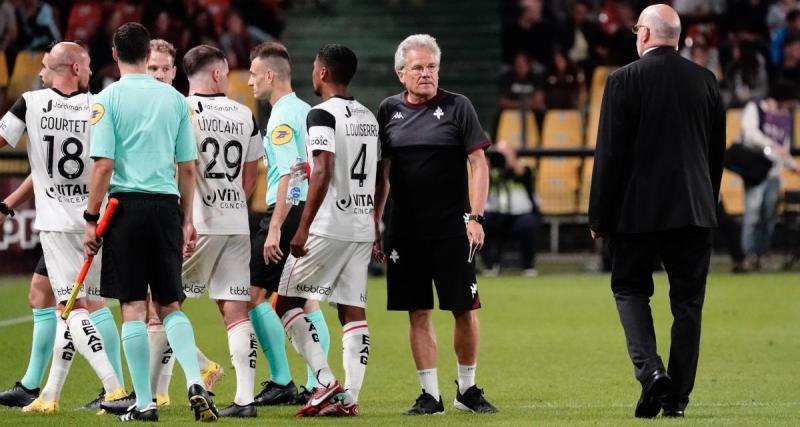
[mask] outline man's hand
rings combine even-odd
[[[273,263],[278,264],[283,256],[280,246],[281,231],[279,227],[274,228],[270,227],[263,249],[263,257],[266,264],[268,265],[272,262]]]
[[[183,257],[186,258],[190,257],[194,251],[196,247],[197,239],[197,234],[196,230],[191,221],[187,221],[183,226]]]
[[[8,216],[0,212],[0,226],[2,226],[5,221],[7,217]]]
[[[290,244],[290,253],[297,258],[300,258],[306,255],[309,252],[305,246],[308,239],[308,230],[299,228],[295,234]]]
[[[597,240],[596,239],[601,236],[600,235],[596,230],[590,228],[590,235],[593,240]]]
[[[84,255],[86,259],[90,256],[95,256],[99,251],[102,245],[102,239],[98,239],[96,234],[97,224],[96,222],[86,222],[84,229]]]
[[[295,172],[302,172],[302,179],[305,179],[304,180],[308,178],[307,174],[308,170],[307,167],[308,163],[306,162],[301,162],[299,163],[295,163],[291,166],[290,171],[290,172],[293,176]]]
[[[467,235],[469,242],[471,246],[476,247],[476,250],[479,250],[483,247],[485,235],[484,233],[483,226],[476,221],[470,220],[467,224]]]
[[[385,260],[385,255],[382,250],[382,241],[380,229],[380,225],[376,223],[375,226],[375,239],[373,243],[372,250],[372,257],[375,262],[379,263],[383,263]]]

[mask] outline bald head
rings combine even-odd
[[[645,8],[639,17],[637,25],[639,29],[637,32],[637,51],[641,57],[649,48],[663,46],[670,46],[676,49],[678,48],[681,30],[681,26],[680,19],[676,11],[670,6],[663,4],[657,4]]]
[[[88,83],[91,75],[90,64],[90,58],[84,47],[72,42],[62,42],[55,45],[49,53],[46,65],[52,73],[53,87],[67,93],[77,90],[82,91],[88,90]]]

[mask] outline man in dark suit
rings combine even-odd
[[[637,35],[637,50],[641,58],[609,75],[603,99],[591,189],[589,216],[592,237],[603,236],[609,238],[612,260],[612,288],[637,379],[642,383],[642,393],[635,412],[636,417],[653,418],[663,409],[666,417],[682,417],[694,384],[699,352],[701,315],[711,251],[712,231],[717,225],[715,209],[720,187],[725,139],[725,115],[716,79],[712,73],[676,54],[680,33],[680,21],[676,12],[667,5],[653,5],[644,10],[633,30]],[[670,298],[673,321],[668,372],[658,354],[649,300],[654,291],[652,269],[655,258],[660,256],[670,281]]]

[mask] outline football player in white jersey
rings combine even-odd
[[[201,45],[189,50],[183,58],[183,66],[189,81],[188,101],[198,147],[196,195],[194,199],[194,224],[198,234],[197,246],[193,254],[183,264],[183,292],[189,297],[200,297],[207,289],[210,298],[215,299],[228,331],[228,345],[237,380],[237,390],[232,404],[220,411],[220,417],[255,417],[254,389],[257,348],[254,330],[248,315],[248,304],[250,300],[250,273],[248,268],[250,256],[250,244],[247,200],[254,189],[258,173],[258,163],[263,157],[260,134],[251,109],[224,96],[228,86],[228,64],[224,53],[216,47]]]
[[[175,363],[175,359],[172,348],[170,347],[162,321],[159,317],[157,308],[148,294],[147,306],[148,334],[150,349],[150,370],[152,393],[156,398],[158,406],[170,405],[169,387]],[[151,39],[150,44],[150,55],[147,61],[147,73],[162,83],[172,85],[176,72],[175,58],[176,50],[172,44],[162,39]],[[208,391],[212,391],[214,386],[225,372],[219,363],[209,360],[201,350],[197,348],[198,365],[201,370],[201,376]]]
[[[50,413],[58,411],[60,394],[76,349],[85,357],[103,383],[104,399],[112,406],[129,405],[122,383],[121,361],[115,361],[119,356],[119,335],[110,312],[105,308],[99,293],[99,268],[96,264],[90,269],[73,310],[66,321],[60,319],[60,312],[71,293],[74,280],[83,262],[82,238],[80,230],[83,226],[88,195],[89,161],[88,133],[91,116],[88,88],[90,59],[85,50],[75,43],[64,42],[55,45],[43,62],[41,77],[47,89],[25,92],[0,122],[0,147],[17,144],[23,132],[27,131],[29,141],[27,147],[38,214],[34,226],[39,232],[45,259],[49,269],[50,282],[58,304],[56,312],[57,324],[54,356],[47,383],[40,396],[23,408],[23,412],[39,412]],[[90,307],[103,314],[99,323],[88,316]],[[113,346],[117,355],[110,361],[108,352]],[[87,300],[101,300],[91,307]]]
[[[380,156],[377,121],[370,111],[347,94],[347,87],[357,69],[357,59],[353,51],[342,45],[331,44],[322,47],[314,60],[312,76],[315,91],[324,101],[310,110],[307,117],[307,148],[311,171],[307,201],[296,233],[290,245],[291,252],[280,281],[277,311],[294,346],[316,373],[318,382],[306,404],[297,412],[297,416],[333,415],[354,416],[358,414],[358,397],[363,381],[370,350],[370,341],[365,310],[367,299],[367,270],[377,229],[373,218],[376,197],[382,198],[385,188],[375,188],[378,161]],[[334,376],[322,351],[313,323],[304,315],[303,306],[307,299],[336,303],[343,328],[343,362],[346,380],[343,389]]]

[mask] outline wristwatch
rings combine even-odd
[[[468,217],[468,221],[475,221],[479,224],[483,225],[484,223],[484,216],[483,216],[479,214],[470,214]]]
[[[96,222],[100,219],[100,215],[99,213],[95,214],[90,214],[86,209],[83,213],[83,217],[86,222]]]
[[[9,207],[6,203],[2,202],[0,202],[0,213],[1,213],[8,216],[13,217],[15,214],[14,210]]]

